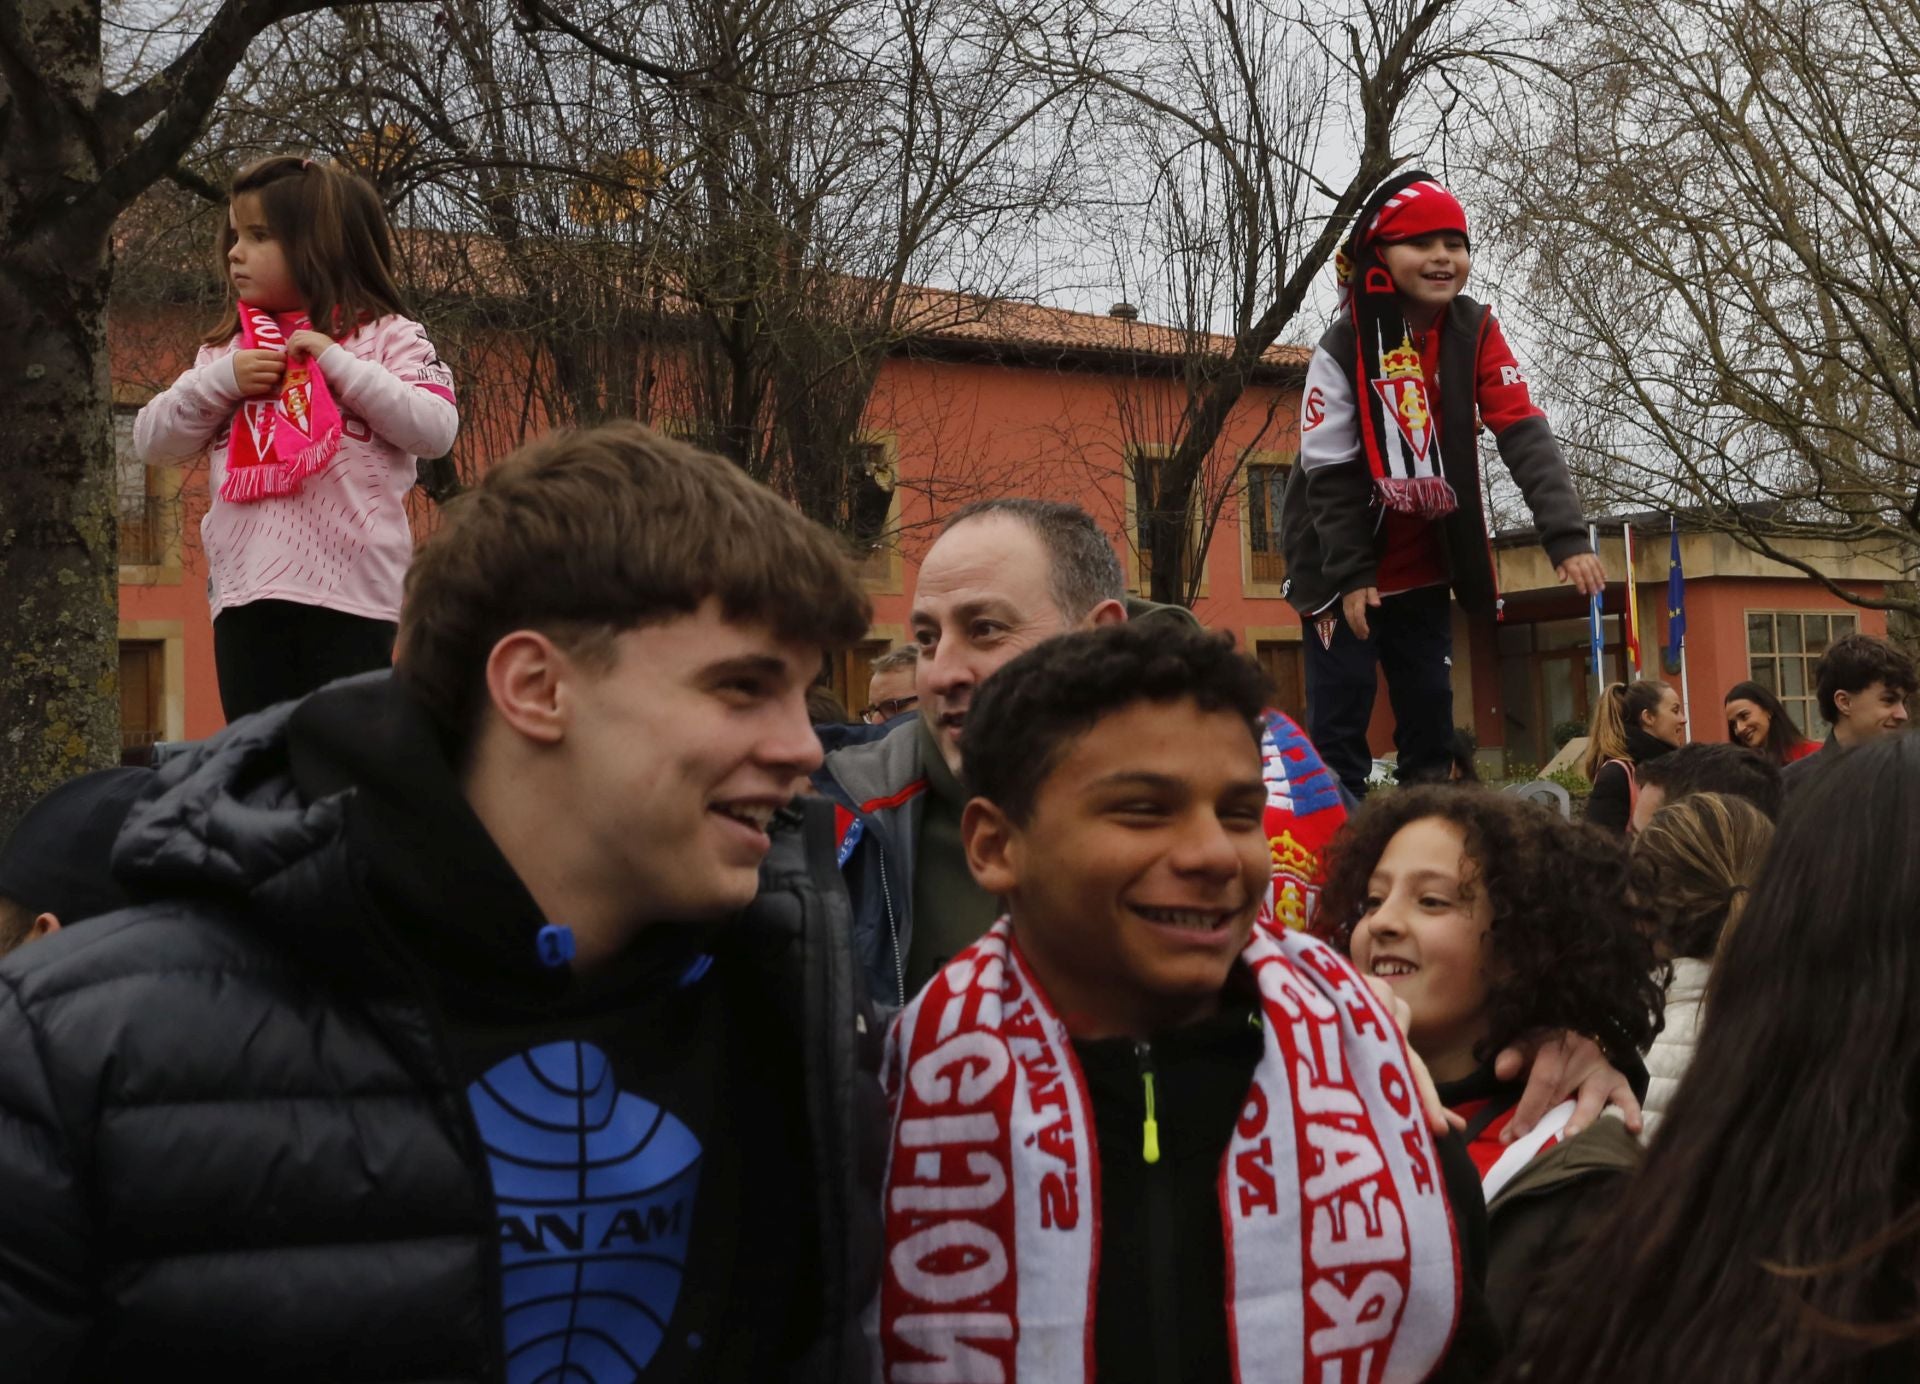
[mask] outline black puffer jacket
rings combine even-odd
[[[308,798],[290,764],[285,707],[244,720],[161,771],[159,793],[134,811],[115,857],[121,875],[154,900],[24,948],[0,966],[0,1377],[25,1381],[192,1378],[198,1381],[502,1381],[496,1212],[470,1108],[416,970],[367,899],[364,869],[344,829],[353,790]],[[856,1318],[877,1280],[879,1171],[884,1132],[877,1039],[848,946],[848,913],[834,877],[830,818],[824,809],[777,835],[757,903],[728,927],[753,929],[765,946],[764,1002],[803,1052],[820,1265],[816,1318],[824,1324],[796,1378],[835,1384],[867,1374]]]

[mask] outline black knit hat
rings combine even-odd
[[[52,913],[63,926],[128,905],[129,898],[110,873],[110,856],[115,840],[135,801],[156,781],[151,770],[113,767],[83,775],[53,790],[30,808],[0,851],[0,894],[34,914]]]

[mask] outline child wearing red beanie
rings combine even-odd
[[[1482,422],[1492,430],[1559,576],[1587,596],[1602,590],[1605,578],[1562,455],[1489,308],[1462,294],[1472,262],[1465,211],[1452,193],[1426,173],[1414,171],[1391,178],[1370,197],[1339,257],[1341,308],[1312,355],[1302,404],[1300,453],[1283,500],[1282,538],[1289,576],[1285,593],[1309,627],[1305,660],[1310,737],[1326,762],[1355,795],[1364,794],[1371,761],[1367,738],[1379,667],[1386,672],[1401,781],[1445,777],[1453,735],[1450,590],[1469,612],[1497,612],[1500,603],[1479,484],[1477,437]]]

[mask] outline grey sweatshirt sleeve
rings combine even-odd
[[[1592,552],[1585,517],[1560,447],[1545,417],[1532,417],[1514,423],[1496,437],[1501,458],[1519,486],[1533,518],[1543,548],[1556,566],[1577,555]]]

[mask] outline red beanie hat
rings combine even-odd
[[[1458,199],[1440,183],[1429,179],[1412,183],[1388,198],[1362,237],[1363,241],[1391,243],[1447,231],[1457,232],[1465,238],[1468,234],[1466,214]]]

